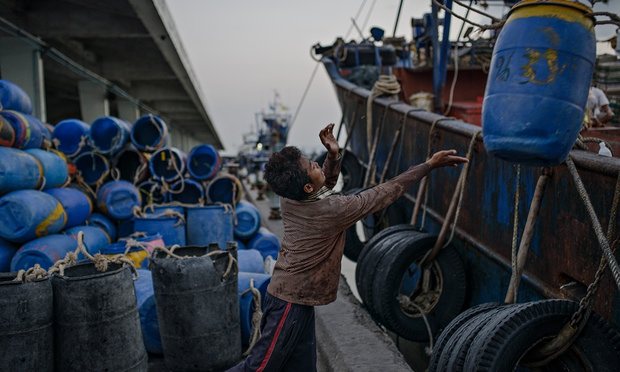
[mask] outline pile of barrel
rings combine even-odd
[[[168,147],[169,138],[166,123],[155,115],[144,115],[132,124],[111,116],[102,117],[89,124],[77,119],[62,120],[54,126],[44,124],[33,115],[30,99],[18,86],[0,79],[0,197],[0,274],[0,287],[20,291],[12,284],[19,284],[25,276],[15,272],[54,272],[51,282],[64,283],[65,275],[93,279],[111,272],[125,272],[117,261],[101,274],[92,268],[81,269],[82,262],[58,273],[58,263],[73,263],[88,257],[128,258],[136,270],[135,292],[127,293],[140,315],[140,335],[126,338],[140,343],[139,347],[132,344],[124,348],[140,354],[139,349],[164,354],[167,365],[175,347],[174,335],[160,334],[159,321],[180,322],[172,309],[157,309],[158,279],[160,292],[170,290],[161,285],[164,274],[152,275],[148,268],[154,266],[159,248],[171,253],[167,258],[187,255],[200,258],[221,276],[214,288],[221,288],[225,271],[227,280],[236,290],[232,296],[223,295],[223,303],[214,303],[208,292],[199,295],[208,298],[210,308],[192,308],[192,300],[180,305],[196,318],[237,308],[239,315],[225,321],[228,333],[240,344],[251,345],[254,312],[260,307],[280,245],[276,236],[261,226],[260,215],[252,204],[243,201],[240,181],[231,175],[220,173],[221,159],[214,146],[205,144],[194,147],[188,155],[175,148]],[[42,362],[13,360],[16,369],[52,368],[44,361],[53,351],[42,350]],[[80,299],[58,297],[54,286],[54,317],[58,322],[58,308]],[[118,291],[103,286],[98,303]],[[232,357],[216,363],[219,368],[240,357],[240,353],[232,352]],[[55,326],[56,344],[69,342],[58,335],[67,331]],[[84,297],[78,307],[91,305]],[[212,322],[206,329],[219,332]],[[106,365],[114,369],[122,367],[111,362]],[[55,365],[66,367],[66,358]],[[197,281],[189,273],[183,279]],[[0,345],[6,335],[0,332]],[[200,324],[189,327],[201,330]],[[228,262],[237,264],[232,270]],[[27,296],[22,293],[15,301]],[[65,350],[64,355],[76,355]],[[142,361],[132,357],[141,366]],[[219,314],[220,321],[227,317]],[[45,282],[40,276],[36,281]]]

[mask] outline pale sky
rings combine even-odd
[[[330,45],[337,36],[344,36],[363,0],[166,0],[203,95],[207,110],[227,150],[234,152],[242,142],[242,134],[248,132],[254,123],[254,114],[264,109],[273,98],[274,90],[278,90],[282,102],[294,113],[316,63],[309,56],[310,47],[317,42]],[[321,65],[289,137],[289,143],[309,150],[319,147],[318,132],[323,126],[331,122],[338,124],[341,114],[333,87]],[[362,27],[371,5],[375,4],[365,29],[367,34],[371,26],[379,26],[386,30],[386,35],[391,35],[397,11],[399,0],[367,0],[357,23]],[[430,10],[430,0],[409,0],[404,2],[397,34],[411,39],[410,19]],[[620,12],[620,0],[611,0],[612,5],[597,4],[597,10]],[[598,40],[610,37],[614,30],[611,26],[597,28]],[[508,8],[497,5],[491,7],[492,13],[499,15]],[[452,31],[457,33],[461,21],[453,23]],[[359,38],[354,30],[350,37]],[[464,9],[455,9],[463,15]]]

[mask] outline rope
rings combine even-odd
[[[251,322],[252,326],[252,330],[249,345],[247,349],[243,354],[243,356],[247,356],[251,351],[260,338],[261,334],[260,325],[263,313],[262,312],[262,301],[261,294],[259,290],[255,288],[254,283],[254,278],[250,278],[250,286],[251,287],[242,292],[241,296],[243,296],[249,292],[251,292],[253,297],[254,309]]]
[[[359,120],[358,121],[357,116],[359,105],[359,101],[357,101],[355,105],[355,109],[352,116],[351,124],[351,128],[347,133],[347,138],[343,147],[343,148],[346,152],[346,149],[352,137],[351,135],[356,126],[356,125]]]
[[[380,75],[373,87],[367,100],[366,111],[367,126],[366,130],[367,138],[367,148],[370,154],[372,144],[372,106],[374,99],[382,95],[397,95],[401,90],[400,85],[394,75]]]
[[[538,179],[533,197],[531,201],[529,211],[521,240],[516,256],[516,265],[513,266],[514,270],[512,272],[510,281],[504,302],[508,304],[516,302],[521,276],[524,269],[536,222],[539,214],[540,208],[546,185],[549,179],[549,176],[546,170]]]
[[[185,217],[179,212],[171,209],[166,209],[159,213],[148,215],[141,211],[139,207],[135,206],[133,210],[134,217],[141,218],[157,219],[162,217],[171,218],[177,217],[177,221],[173,226],[176,227],[181,225],[185,225],[186,223]]]
[[[598,218],[585,188],[573,161],[570,155],[566,161],[566,164],[573,178],[579,194],[585,206],[592,223],[592,226],[604,256],[611,271],[617,286],[620,290],[620,269],[611,249],[608,241],[604,234]]]
[[[48,276],[48,272],[41,268],[40,264],[35,264],[34,266],[26,270],[19,270],[14,280],[12,281],[16,282],[20,282],[24,283],[33,282],[37,280],[44,279]]]
[[[428,320],[426,314],[423,309],[408,297],[404,295],[400,295],[398,299],[399,299],[399,304],[404,307],[411,306],[415,307],[421,315],[424,321],[429,338],[429,348],[432,352],[434,343],[433,334]]]
[[[123,255],[106,256],[98,253],[93,256],[88,251],[85,246],[84,241],[84,234],[81,230],[77,235],[77,242],[78,246],[76,252],[80,252],[88,259],[93,263],[97,271],[102,272],[106,272],[110,263],[114,263],[122,265],[125,264],[129,265],[135,277],[137,277],[137,272],[134,266],[132,261],[127,258]]]
[[[290,131],[296,121],[298,115],[301,109],[306,98],[308,92],[310,88],[318,70],[318,68],[321,63],[317,62],[312,72],[308,82],[305,88],[299,103],[294,114],[292,119],[288,127],[288,131],[290,134]]]
[[[118,168],[114,167],[112,168],[111,169],[110,174],[112,178],[114,181],[118,181],[120,178],[120,172]]]
[[[46,185],[46,178],[45,176],[41,176],[41,184],[38,189],[40,191],[44,190]]]
[[[158,132],[160,139],[159,144],[158,142],[155,146],[145,145],[144,147],[146,152],[152,152],[158,149],[158,148],[165,139],[165,138],[167,134],[167,127],[161,128],[155,119],[155,118],[153,114],[148,114],[150,122],[153,124]]]
[[[365,29],[367,25],[371,15],[374,9],[375,3],[376,5],[376,0],[373,0],[369,8],[369,10],[367,14],[363,24],[361,28],[364,29]],[[354,24],[356,23],[354,22],[353,22]]]
[[[450,113],[453,103],[454,93],[456,84],[458,79],[459,71],[458,48],[458,43],[462,34],[466,22],[462,22],[454,46],[453,56],[454,62],[454,73],[451,85],[448,104],[445,111],[444,110],[444,115],[448,115]],[[473,0],[470,0],[469,5],[465,14],[465,18],[467,18],[469,14]]]
[[[517,247],[518,236],[519,214],[520,190],[520,177],[521,169],[520,164],[516,164],[516,169],[515,192],[514,201],[513,228],[513,232],[511,244],[511,265],[512,273],[516,273],[518,271],[517,254],[518,256]]]
[[[72,153],[68,154],[65,155],[70,158],[71,158],[79,154],[87,143],[88,138],[85,136],[81,136],[80,139],[77,150]],[[60,140],[59,142],[58,138],[53,138],[52,142],[55,148],[58,149],[60,145]]]
[[[389,110],[394,104],[398,104],[401,102],[397,101],[398,102],[392,102],[385,107],[381,120],[375,131],[374,139],[370,153],[369,158],[368,167],[363,184],[363,188],[368,187],[370,183],[374,181],[375,177],[375,172],[376,168],[375,161],[378,145],[379,141],[382,136],[384,124]]]
[[[133,178],[133,184],[136,185],[138,185],[137,184],[143,176],[143,172],[147,170],[148,164],[147,162],[144,162],[137,168]]]
[[[354,18],[357,21],[367,0],[362,0],[362,2],[359,8],[358,9],[356,14]],[[344,39],[347,39],[349,36],[353,28],[353,24],[351,24],[345,35]]]
[[[478,28],[482,31],[493,29],[497,29],[501,28],[505,24],[504,20],[487,25],[484,25],[473,22],[466,18],[457,14],[447,7],[439,2],[438,0],[432,0],[435,5],[439,7],[453,16]],[[486,14],[485,15],[495,20],[496,18]]]
[[[237,261],[231,253],[226,251],[219,250],[210,252],[205,255],[206,257],[210,257],[217,254],[222,254],[224,253],[228,255],[228,263],[227,267],[225,271],[222,275],[222,280],[226,280],[228,276],[232,272],[233,264],[238,267]],[[174,253],[175,250],[181,246],[177,245],[173,245],[170,249],[163,247],[155,247],[153,251],[153,255],[157,251],[161,251],[165,253],[170,257],[182,259],[192,258],[196,256],[180,256]]]

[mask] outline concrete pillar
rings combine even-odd
[[[119,118],[124,120],[130,123],[134,123],[138,119],[140,115],[140,111],[138,106],[131,102],[124,99],[120,99],[117,101],[117,105]]]
[[[78,83],[78,88],[80,100],[80,107],[82,116],[82,120],[90,124],[97,118],[109,115],[109,105],[106,88],[100,84],[90,81],[83,80]]]
[[[46,109],[43,70],[43,64],[40,50],[27,42],[20,38],[8,37],[0,38],[0,73],[3,79],[11,81],[22,88],[32,100],[33,112],[35,116],[46,122]]]

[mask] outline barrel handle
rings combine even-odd
[[[106,272],[110,263],[114,263],[122,265],[128,265],[132,272],[133,280],[137,279],[138,275],[137,271],[133,264],[134,263],[122,254],[119,254],[108,257],[99,253],[95,254],[94,256],[89,253],[86,248],[84,242],[84,235],[83,231],[79,231],[77,235],[77,244],[78,246],[75,252],[75,257],[80,252],[93,263],[97,271],[102,272]]]

